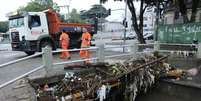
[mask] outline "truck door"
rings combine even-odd
[[[48,33],[47,21],[45,17],[45,15],[41,14],[35,14],[33,15],[29,15],[29,19],[28,17],[29,21],[30,34],[31,34],[29,38],[30,39],[34,40],[38,40],[39,37],[45,35],[49,34]]]

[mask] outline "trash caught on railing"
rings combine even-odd
[[[126,100],[124,101],[129,101],[134,100],[137,95],[138,94],[142,92],[146,93],[148,89],[152,86],[165,68],[165,66],[159,64],[163,64],[163,60],[167,58],[165,57],[158,58],[154,56],[144,56],[139,59],[135,60],[131,59],[122,63],[113,63],[115,64],[101,63],[91,64],[80,66],[76,66],[76,68],[72,68],[76,71],[74,72],[66,72],[65,77],[57,82],[51,83],[45,83],[42,85],[38,86],[36,91],[37,95],[39,101],[49,100],[62,101],[67,101],[72,100],[74,101],[81,100],[83,101],[91,99],[100,101],[112,99],[114,99],[110,101],[116,101],[120,99],[120,98]],[[118,95],[119,92],[123,96],[119,96]],[[118,96],[115,99],[113,96]],[[81,70],[77,68],[82,68],[82,70]]]

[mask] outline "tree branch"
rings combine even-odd
[[[147,4],[143,9],[142,13],[144,14],[145,11],[148,6]]]

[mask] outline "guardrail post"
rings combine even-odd
[[[154,41],[154,51],[159,51],[160,47],[159,42],[158,41]]]
[[[197,52],[197,58],[201,59],[201,43],[198,43]]]
[[[136,42],[131,46],[131,54],[134,56],[132,57],[136,59],[138,57],[137,54],[138,50],[138,46]]]
[[[43,55],[42,54],[43,64],[46,71],[46,75],[48,75],[53,66],[52,62],[53,63],[52,49],[50,47],[46,47],[42,49]]]
[[[97,56],[98,54],[98,60],[97,58],[98,62],[104,62],[105,58],[104,49],[104,44],[100,44],[99,46],[98,44],[98,52]]]

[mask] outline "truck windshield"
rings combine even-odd
[[[13,27],[17,28],[15,27],[20,27],[24,26],[24,18],[22,17],[20,18],[10,19],[9,22],[9,27],[11,28],[15,28]]]

